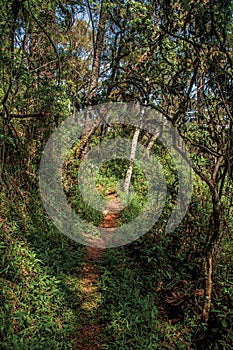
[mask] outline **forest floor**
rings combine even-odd
[[[84,263],[82,271],[81,280],[83,287],[83,293],[84,295],[80,309],[80,314],[82,327],[79,333],[79,335],[74,345],[74,349],[96,350],[101,349],[103,340],[102,330],[102,326],[99,319],[98,310],[98,304],[100,301],[100,294],[98,284],[100,276],[99,264],[104,254],[105,248],[104,243],[101,248],[87,246],[84,255]],[[114,228],[116,228],[121,218],[121,214],[122,206],[119,199],[116,194],[111,194],[108,198],[109,200],[105,216],[99,226],[108,230],[110,234],[114,232]]]

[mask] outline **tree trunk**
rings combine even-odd
[[[202,313],[202,321],[207,323],[209,319],[209,314],[211,307],[211,300],[213,285],[212,277],[213,271],[213,257],[216,252],[217,245],[219,241],[220,235],[221,211],[221,207],[220,200],[217,187],[212,187],[212,200],[213,210],[212,214],[210,218],[207,241],[204,251],[204,272],[205,276],[204,293],[204,303]]]
[[[157,138],[157,135],[152,135],[151,139],[150,140],[146,149],[146,156],[148,160],[150,156],[150,152]]]
[[[89,86],[87,98],[87,104],[90,106],[94,104],[94,98],[96,97],[100,72],[100,68],[101,56],[103,51],[105,34],[105,24],[107,16],[105,6],[107,4],[105,0],[102,0],[101,5],[99,19],[98,28],[96,37],[94,45],[94,53],[93,58],[92,69]],[[84,132],[81,138],[81,145],[80,149],[78,153],[80,158],[84,159],[86,153],[92,136],[97,129],[101,121],[100,117],[95,124],[87,130],[84,126]]]
[[[204,295],[204,303],[202,313],[202,321],[206,323],[208,322],[211,305],[212,287],[213,287],[212,276],[213,269],[212,264],[212,256],[206,256],[204,262],[204,272],[205,276]]]
[[[100,72],[100,68],[101,56],[103,51],[105,34],[105,29],[106,15],[106,11],[105,7],[106,3],[104,0],[102,0],[101,5],[100,11],[98,28],[96,37],[94,45],[94,52],[92,68],[89,87],[88,92],[88,104],[90,105],[92,104],[92,100],[96,95],[98,87],[98,83]]]
[[[140,132],[140,128],[136,128],[133,138],[132,143],[131,152],[130,156],[129,165],[126,176],[124,186],[124,192],[127,193],[128,193],[131,181],[132,174],[133,170],[133,167],[135,159],[136,152],[138,140]]]
[[[156,133],[152,135],[147,147],[146,152],[146,156],[148,160],[150,156],[150,152],[152,148],[153,147],[155,142],[160,135],[162,130],[160,127],[156,132]]]

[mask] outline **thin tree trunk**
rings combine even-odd
[[[204,272],[205,276],[204,295],[204,303],[202,313],[202,321],[207,323],[209,319],[209,315],[211,307],[211,301],[213,285],[212,274],[213,276],[213,257],[215,253],[220,236],[221,209],[220,199],[219,197],[218,190],[215,186],[212,190],[212,199],[213,211],[210,220],[209,225],[207,242],[204,251]]]
[[[202,123],[203,117],[204,108],[203,106],[204,102],[203,104],[204,99],[203,94],[203,80],[201,74],[202,73],[199,73],[197,79],[197,97],[198,109],[198,113],[197,117],[198,123]]]
[[[204,293],[204,303],[202,313],[202,321],[206,323],[207,323],[209,319],[209,315],[211,306],[211,300],[213,284],[212,277],[213,270],[212,261],[212,256],[207,256],[206,258],[205,256],[204,267],[205,280]]]
[[[147,159],[149,159],[150,153],[151,150],[157,138],[157,135],[152,135],[151,139],[150,140],[146,149],[146,153]]]
[[[105,34],[105,29],[106,15],[106,11],[105,7],[106,3],[104,0],[102,0],[101,4],[99,21],[97,33],[95,42],[94,47],[94,52],[92,68],[89,87],[88,92],[88,104],[92,104],[92,100],[96,95],[98,87],[98,83],[99,79],[100,71],[101,56],[103,51]]]
[[[151,150],[154,145],[155,142],[160,135],[161,131],[161,127],[160,129],[156,131],[156,133],[152,135],[150,140],[146,149],[146,155],[147,159],[149,159],[150,153]]]
[[[128,193],[131,181],[131,180],[135,158],[137,147],[138,140],[140,132],[140,128],[136,128],[133,138],[132,143],[131,152],[130,156],[129,165],[126,175],[124,186],[124,192],[127,193]]]
[[[101,5],[100,11],[98,28],[96,38],[94,44],[94,54],[93,58],[92,69],[89,86],[87,98],[87,102],[89,106],[93,105],[95,97],[97,93],[100,70],[101,58],[104,46],[105,30],[105,24],[107,15],[106,14],[106,8],[105,10],[106,1],[102,0]],[[92,136],[95,133],[101,121],[100,118],[97,122],[93,124],[91,128],[87,130],[84,127],[84,132],[81,138],[81,146],[78,154],[81,159],[84,159],[86,153]]]

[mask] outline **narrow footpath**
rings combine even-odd
[[[101,324],[100,324],[98,312],[99,306],[101,302],[101,291],[99,290],[98,283],[100,275],[99,263],[103,257],[105,247],[100,248],[86,247],[84,258],[84,264],[81,277],[83,298],[80,307],[80,320],[82,327],[78,335],[78,337],[74,345],[74,350],[78,349],[87,350],[98,350],[102,348],[103,341],[103,329]],[[106,228],[110,231],[115,228],[120,220],[120,213],[123,208],[117,195],[111,195],[108,205],[107,212],[103,220],[98,227]]]

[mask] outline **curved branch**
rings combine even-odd
[[[51,37],[44,27],[42,26],[33,13],[32,10],[30,2],[30,0],[28,0],[28,5],[30,13],[32,17],[35,21],[39,27],[43,32],[46,36],[51,44],[57,57],[58,61],[58,85],[62,84],[61,83],[61,65],[60,56],[58,52],[57,48]]]

